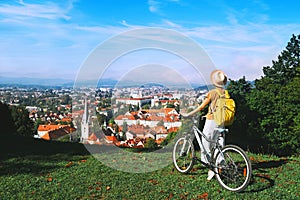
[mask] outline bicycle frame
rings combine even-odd
[[[196,157],[192,159],[196,159],[202,163],[202,164],[211,168],[213,168],[215,167],[213,163],[213,158],[215,154],[216,149],[217,150],[222,153],[221,149],[222,147],[218,142],[220,137],[226,132],[228,132],[228,129],[219,128],[215,128],[215,131],[218,131],[219,133],[218,137],[214,140],[210,139],[204,135],[205,134],[201,131],[199,129],[196,125],[193,125],[193,135],[191,138],[192,142],[193,141],[195,136],[201,150],[203,150],[208,161],[208,163],[203,162],[202,160]],[[206,152],[201,140],[200,135],[208,142],[212,144],[214,144],[212,149],[211,150],[211,158],[207,152]],[[184,149],[186,144],[186,141],[185,141],[182,149]],[[186,140],[188,140],[190,136],[190,134],[188,134]]]

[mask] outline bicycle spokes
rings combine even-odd
[[[173,150],[173,162],[175,167],[179,172],[183,173],[187,173],[192,169],[194,161],[194,148],[192,142],[189,140],[184,139],[186,138],[180,138],[176,143]]]
[[[251,176],[252,171],[250,162],[243,150],[238,147],[232,145],[223,148],[221,153],[218,154],[216,158],[216,165],[217,179],[221,185],[223,187],[231,191],[234,191],[239,192],[245,189],[246,187],[249,183]]]

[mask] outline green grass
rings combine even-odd
[[[186,175],[178,173],[171,164],[157,171],[146,173],[127,173],[110,168],[103,164],[94,157],[88,153],[82,145],[58,142],[46,142],[29,139],[22,139],[22,142],[8,142],[0,141],[1,158],[0,163],[0,199],[131,199],[231,199],[300,199],[300,161],[299,157],[291,157],[285,158],[266,155],[249,154],[252,161],[253,171],[253,178],[251,183],[245,191],[241,193],[233,193],[222,189],[215,179],[209,182],[206,181],[207,174],[207,170],[202,168],[199,164],[195,165],[191,173]],[[147,152],[138,152],[137,155],[142,155]],[[112,156],[107,151],[107,157]]]

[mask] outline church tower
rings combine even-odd
[[[89,115],[87,103],[87,98],[85,98],[84,103],[84,112],[82,117],[81,128],[81,136],[80,140],[82,143],[86,142],[89,136]]]

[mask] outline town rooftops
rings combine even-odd
[[[39,125],[38,130],[39,131],[49,131],[56,130],[67,126],[69,125]]]

